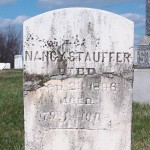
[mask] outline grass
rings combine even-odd
[[[132,149],[135,150],[150,150],[150,105],[146,105],[134,104],[133,107],[133,116],[132,133]]]
[[[24,144],[24,130],[23,107],[22,80],[22,72],[21,70],[15,71],[16,70],[13,70],[9,71],[0,71],[0,150],[23,150]]]
[[[23,113],[23,109],[22,78],[22,71],[20,70],[9,70],[5,71],[0,71],[0,150],[24,150],[24,124]],[[135,103],[133,105],[133,113],[132,134],[132,150],[150,150],[150,105],[143,105]]]

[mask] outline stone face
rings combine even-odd
[[[150,0],[146,0],[146,34],[144,38],[139,43],[137,53],[137,64],[134,66],[139,69],[140,69],[144,68],[142,69],[150,68]]]
[[[146,0],[146,35],[149,36],[150,36],[150,0]]]
[[[7,69],[11,69],[11,67],[10,63],[0,63],[0,70]]]
[[[137,68],[150,68],[150,36],[145,36],[143,40],[140,41],[137,52]]]
[[[83,8],[68,8],[45,13],[27,20],[24,24],[24,96],[25,118],[25,146],[26,150],[101,150],[130,150],[131,146],[131,118],[132,96],[132,77],[133,55],[133,23],[122,17],[105,11]]]
[[[0,70],[3,70],[5,67],[5,63],[0,63]]]
[[[14,68],[17,69],[23,69],[23,56],[21,55],[15,55],[14,58],[15,59],[14,62]]]
[[[3,69],[11,69],[11,64],[9,63],[5,63],[5,68]]]
[[[134,72],[134,76],[133,91],[133,101],[143,103],[150,103],[150,91],[149,93],[150,89],[150,69],[135,69]]]

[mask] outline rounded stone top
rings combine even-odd
[[[63,8],[50,11],[40,14],[30,18],[31,19],[27,19],[27,20],[23,22],[25,23],[29,21],[33,21],[35,18],[39,17],[39,18],[45,15],[49,15],[62,12],[67,13],[67,12],[69,13],[77,11],[80,12],[84,12],[84,11],[97,13],[101,13],[113,16],[115,16],[121,19],[125,19],[127,21],[131,22],[133,25],[133,21],[132,21],[129,19],[125,17],[119,15],[112,12],[107,11],[99,9],[92,8],[80,7],[73,7],[69,8]]]
[[[47,75],[51,77],[57,77],[60,75],[68,76],[85,75],[89,75],[93,74],[98,75],[104,73],[123,74],[127,75],[127,72],[130,72],[133,62],[133,50],[133,44],[134,26],[133,22],[121,16],[105,11],[96,9],[86,8],[66,8],[48,12],[34,17],[24,22],[24,53],[25,73],[32,74]]]

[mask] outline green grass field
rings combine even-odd
[[[22,72],[21,70],[15,71],[16,70],[13,70],[9,71],[0,71],[0,150],[24,150],[24,128],[23,109],[23,103],[22,76]],[[146,105],[134,104],[133,107],[133,114],[132,135],[132,150],[150,150],[150,105]]]
[[[24,144],[24,128],[23,109],[23,94],[22,85],[23,87],[22,80],[22,71],[15,71],[11,70],[13,71],[0,71],[0,150],[23,150]]]

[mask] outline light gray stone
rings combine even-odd
[[[85,8],[69,8],[49,12],[42,14],[25,21],[24,26],[24,91],[25,123],[25,150],[32,150],[102,150],[131,150],[131,125],[132,91],[133,44],[133,23],[127,19],[112,13],[100,10]]]
[[[11,69],[11,67],[10,63],[0,63],[0,70],[7,69]]]
[[[150,36],[150,0],[146,0],[146,35],[149,36]]]
[[[137,53],[137,65],[136,63],[135,68],[141,69],[145,69],[150,68],[150,0],[146,0],[146,29],[145,36],[139,43]]]
[[[15,55],[14,58],[14,68],[17,69],[23,69],[23,56],[21,55]]]
[[[5,63],[0,63],[0,70],[3,70],[5,67]]]
[[[133,101],[143,103],[150,103],[150,69],[135,69],[134,72],[134,76],[133,91]]]
[[[5,65],[4,69],[11,69],[11,64],[9,63],[5,63]]]

